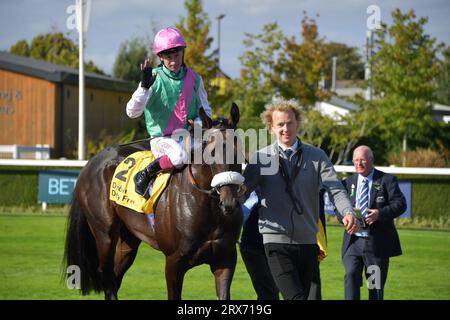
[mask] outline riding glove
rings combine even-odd
[[[142,69],[140,74],[141,82],[141,87],[148,89],[151,87],[154,82],[156,77],[153,77],[152,72],[152,68],[150,67],[146,67]]]

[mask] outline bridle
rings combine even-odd
[[[195,178],[192,171],[192,163],[188,163],[188,177],[190,182],[194,187],[194,188],[200,192],[205,194],[214,199],[220,199],[220,192],[219,190],[222,186],[226,186],[225,185],[221,185],[217,187],[213,187],[210,189],[205,189],[200,187]],[[229,129],[221,125],[220,128],[213,128],[222,132],[227,131],[225,130]],[[204,128],[202,131],[202,152],[203,150],[203,144],[207,143],[207,141],[203,139],[203,134],[205,130]],[[211,171],[211,175],[213,178],[215,174],[213,171],[212,165],[208,165]]]
[[[204,189],[199,186],[193,175],[192,170],[192,164],[188,164],[188,175],[190,183],[194,186],[195,189],[207,195],[212,198],[216,199],[220,199],[220,194],[219,189],[220,188],[214,187],[210,189]],[[210,168],[212,176],[214,176],[213,170],[211,165]]]

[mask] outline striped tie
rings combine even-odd
[[[363,182],[363,186],[361,192],[360,199],[359,203],[361,211],[361,215],[364,219],[366,216],[368,207],[369,193],[369,188],[368,179],[364,179]]]

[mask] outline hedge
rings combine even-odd
[[[412,184],[412,217],[419,217],[428,218],[450,217],[450,176],[435,176],[413,175],[396,175],[402,181],[410,181]],[[37,205],[38,193],[38,177],[39,171],[52,170],[48,168],[11,167],[0,167],[0,206],[20,206],[25,207]]]
[[[0,206],[23,206],[25,207],[37,205],[38,195],[38,177],[39,171],[35,168],[11,168],[0,167]]]
[[[396,175],[402,181],[410,181],[412,184],[412,217],[436,218],[443,217],[450,217],[450,176],[436,176],[402,175]]]

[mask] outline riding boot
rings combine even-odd
[[[146,190],[148,186],[152,179],[156,177],[157,173],[162,170],[160,164],[160,159],[162,158],[158,158],[151,162],[144,170],[140,171],[134,176],[135,190],[136,193],[142,196],[144,196]]]

